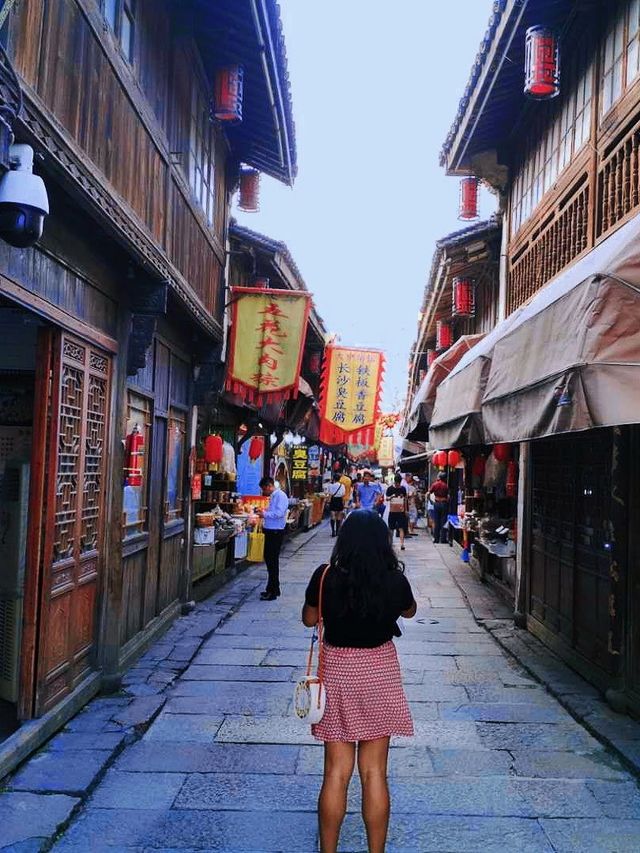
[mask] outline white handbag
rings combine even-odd
[[[328,564],[322,574],[319,587],[318,608],[318,622],[312,634],[307,664],[306,675],[300,678],[295,684],[293,696],[293,713],[295,718],[306,725],[315,724],[321,721],[326,707],[326,693],[322,678],[324,628],[322,616],[322,595],[324,582],[329,566]],[[316,675],[312,675],[314,646],[317,638],[318,644],[318,661]]]

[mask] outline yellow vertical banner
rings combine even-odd
[[[322,387],[320,440],[327,444],[351,443],[373,445],[375,436],[375,424],[378,417],[384,365],[383,353],[377,350],[368,350],[335,346],[326,348]]]
[[[311,300],[309,292],[237,287],[232,289],[232,321],[225,387],[231,393],[244,397],[245,401],[257,405],[275,403],[297,396],[299,378]]]

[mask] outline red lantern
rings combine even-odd
[[[457,277],[453,279],[453,316],[465,318],[470,318],[475,316],[475,286],[473,280],[467,278]]]
[[[511,446],[508,444],[499,443],[494,445],[493,449],[493,453],[495,458],[498,462],[508,462],[511,457]]]
[[[222,461],[223,455],[223,441],[221,435],[211,434],[204,439],[204,451],[205,461],[209,464],[218,464]]]
[[[191,496],[193,501],[200,501],[202,497],[202,477],[200,473],[197,473],[192,476],[191,481]]]
[[[444,468],[447,463],[447,455],[446,451],[439,450],[434,453],[432,459],[432,463],[435,467]]]
[[[309,368],[310,372],[314,375],[319,375],[321,369],[322,357],[321,352],[312,352],[309,358]]]
[[[256,461],[262,456],[264,448],[264,440],[262,436],[253,436],[250,442],[248,454],[251,461]]]
[[[509,461],[507,466],[506,487],[506,495],[511,498],[515,498],[517,494],[518,474],[518,464],[514,461]]]
[[[143,474],[142,461],[144,454],[144,436],[140,433],[137,423],[131,433],[127,436],[126,441],[125,467],[124,471],[125,479],[125,485],[134,486],[141,486],[143,482]]]
[[[449,467],[454,468],[461,462],[462,456],[460,452],[456,450],[450,450],[447,455],[447,463]]]
[[[436,324],[436,351],[443,351],[449,348],[453,342],[453,333],[452,328],[449,322],[442,320],[438,320]]]
[[[486,466],[486,462],[485,457],[479,456],[474,459],[472,466],[472,474],[474,477],[483,478],[484,476]]]
[[[469,221],[477,219],[479,215],[478,204],[479,186],[479,182],[478,178],[471,176],[461,178],[460,187],[459,219]]]
[[[438,353],[435,349],[428,349],[426,353],[427,355],[427,367],[429,368],[433,363],[437,357]]]
[[[259,209],[259,192],[260,174],[257,170],[243,166],[240,173],[239,201],[238,204],[239,208],[248,212],[257,212]]]
[[[543,26],[535,26],[528,29],[526,33],[525,50],[525,94],[537,100],[547,100],[556,97],[560,92],[559,40],[552,30]]]
[[[238,65],[227,66],[216,70],[214,100],[214,117],[219,121],[232,123],[242,121],[243,87],[243,67]]]

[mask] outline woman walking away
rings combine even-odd
[[[341,524],[344,518],[344,502],[346,490],[344,485],[341,481],[341,476],[340,472],[336,472],[333,476],[333,482],[329,484],[325,487],[325,492],[329,498],[330,521],[332,538],[336,536],[340,529]]]
[[[398,658],[392,638],[401,634],[396,622],[399,616],[410,618],[416,614],[416,605],[410,585],[390,543],[387,526],[378,514],[365,510],[356,510],[348,516],[341,529],[328,567],[322,565],[314,572],[306,591],[302,620],[308,628],[317,624],[320,582],[324,573],[322,609],[324,636],[322,675],[326,691],[326,709],[322,720],[311,728],[313,735],[325,744],[324,777],[318,803],[321,853],[335,853],[346,809],[348,788],[356,758],[362,785],[362,809],[370,853],[384,853],[390,812],[390,800],[387,782],[387,765],[390,736],[413,736],[413,724],[402,684]]]

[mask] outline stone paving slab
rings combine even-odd
[[[529,851],[537,853],[554,853],[554,849],[550,844],[543,830],[536,820],[518,818],[416,815],[404,816],[401,821],[392,820],[387,847],[387,853],[441,853],[504,853],[508,851]],[[352,853],[356,851],[366,851],[366,840],[361,820],[357,816],[348,815],[343,828],[339,850],[343,853]]]
[[[299,766],[300,750],[295,746],[243,744],[227,744],[215,743],[205,747],[199,744],[172,743],[151,741],[147,742],[143,741],[133,745],[121,756],[116,765],[119,770],[146,772],[214,773],[212,772],[245,774],[249,773],[294,774]],[[315,749],[320,759],[320,774],[322,771],[322,748],[318,745]]]
[[[3,849],[7,849],[10,845],[42,843],[41,839],[47,839],[55,834],[59,827],[67,821],[80,801],[76,798],[64,795],[52,794],[45,797],[34,793],[18,792],[8,792],[0,794],[0,843]]]
[[[111,756],[111,752],[107,750],[72,750],[64,752],[55,751],[37,753],[12,779],[9,786],[11,790],[22,791],[74,794],[78,796],[89,788],[95,779],[107,764]]]
[[[636,853],[640,848],[640,820],[572,819],[541,819],[540,824],[556,853]]]

